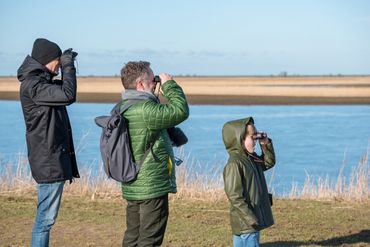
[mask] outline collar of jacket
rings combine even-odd
[[[255,153],[250,153],[247,151],[246,150],[246,154],[253,162],[260,163],[264,163],[264,160],[262,159],[261,158],[258,154],[254,152]]]
[[[160,103],[159,99],[153,94],[149,92],[146,91],[130,90],[129,89],[122,92],[122,100],[151,100],[157,103]]]

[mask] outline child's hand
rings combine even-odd
[[[267,135],[267,133],[263,133],[265,134],[265,138],[261,139],[259,139],[259,143],[262,145],[268,144],[269,143],[269,139]]]

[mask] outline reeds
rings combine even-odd
[[[327,199],[334,200],[357,201],[370,201],[370,179],[369,154],[369,149],[363,156],[356,167],[353,167],[349,177],[343,176],[343,171],[345,164],[345,159],[339,171],[338,177],[335,179],[331,179],[327,176],[324,178],[321,177],[315,178],[307,174],[303,187],[299,188],[297,185],[293,185],[288,198],[293,199],[304,199],[327,200]]]
[[[177,193],[172,196],[172,198],[180,199],[186,199],[208,201],[212,201],[227,200],[223,189],[223,185],[222,172],[223,166],[212,166],[208,164],[202,165],[200,162],[192,160],[190,163],[189,159],[185,159],[184,164],[182,164],[176,169],[177,187]]]
[[[170,195],[170,199],[188,199],[195,200],[216,201],[225,198],[221,173],[222,166],[218,169],[208,169],[208,167],[203,167],[200,170],[200,163],[192,161],[189,166],[188,158],[180,166],[176,167],[178,193]],[[93,200],[96,198],[107,198],[112,199],[117,198],[121,198],[121,192],[120,183],[108,178],[103,170],[103,166],[100,162],[99,169],[96,175],[93,175],[93,164],[87,165],[86,168],[80,170],[81,179],[74,179],[71,185],[67,180],[64,189],[64,194],[75,196],[84,196],[89,197]],[[32,177],[26,156],[18,153],[16,165],[9,163],[1,163],[0,165],[3,169],[3,171],[0,170],[0,194],[7,195],[15,194],[24,195],[36,193],[36,183]]]
[[[333,180],[328,177],[314,179],[311,175],[307,174],[303,187],[299,187],[294,183],[289,194],[283,197],[291,199],[308,199],[321,200],[325,199],[334,200],[361,201],[370,201],[370,183],[369,154],[368,150],[357,166],[353,168],[351,175],[347,177],[343,175],[343,171],[344,165],[342,165],[337,178]],[[172,199],[183,199],[208,201],[212,202],[226,199],[223,189],[222,170],[224,165],[213,166],[192,160],[185,156],[184,163],[176,167],[177,187],[178,192],[170,197]],[[103,198],[114,199],[121,198],[121,191],[120,184],[111,179],[108,179],[103,170],[101,163],[97,175],[93,175],[93,164],[86,166],[87,168],[80,170],[81,178],[75,180],[71,185],[66,181],[65,194],[75,196],[86,196],[93,200],[97,198]],[[0,195],[8,195],[17,194],[22,195],[35,194],[36,188],[36,184],[31,175],[28,163],[25,155],[17,154],[16,165],[10,162],[6,163],[0,162]],[[274,192],[274,188],[270,186],[270,190]],[[183,150],[180,155],[183,157]],[[271,180],[268,184],[273,184]]]
[[[0,165],[1,168],[0,173],[0,194],[5,195],[11,195],[16,194],[20,195],[35,194],[36,190],[36,183],[32,177],[29,167],[27,159],[24,155],[18,154],[16,162],[18,163],[15,165],[9,162],[5,163],[1,162]],[[120,193],[118,185],[114,180],[108,179],[102,170],[99,171],[97,176],[92,176],[92,165],[87,168],[80,170],[81,178],[73,180],[71,185],[67,180],[64,189],[64,193],[69,195],[88,196],[95,200],[96,196],[106,198],[113,197],[119,197]]]

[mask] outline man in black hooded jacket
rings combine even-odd
[[[58,45],[46,39],[39,38],[35,40],[31,56],[27,56],[18,70],[18,79],[21,83],[20,90],[20,98],[26,126],[26,135],[28,155],[32,176],[37,181],[38,197],[37,213],[32,232],[32,241],[31,246],[48,246],[50,231],[57,217],[65,180],[72,182],[72,178],[80,178],[76,162],[73,143],[71,128],[66,106],[75,102],[77,85],[74,61],[77,53],[69,49],[62,53]],[[62,74],[61,80],[52,80],[58,73],[60,67]]]

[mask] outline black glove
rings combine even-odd
[[[62,69],[66,67],[70,66],[74,67],[74,63],[75,57],[79,54],[76,52],[72,51],[72,48],[68,48],[70,49],[65,50],[61,56],[60,59]]]

